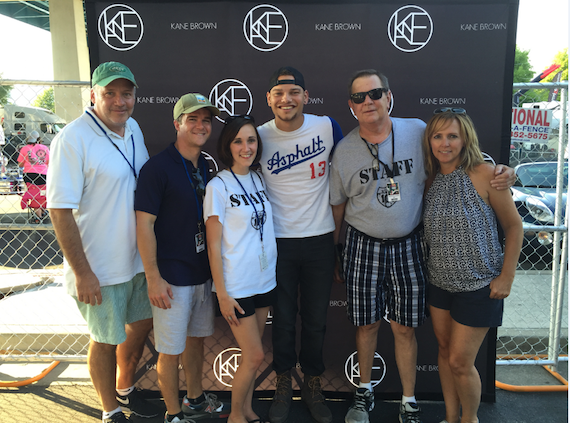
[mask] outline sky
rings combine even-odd
[[[568,25],[569,17],[568,0],[520,0],[519,7],[517,38],[517,45],[524,50],[530,50],[529,59],[536,75],[551,65],[554,57],[557,52],[567,47],[569,42]],[[53,80],[53,64],[51,50],[51,40],[49,32],[4,16],[0,14],[0,39],[2,43],[0,59],[0,74],[5,79]],[[13,43],[6,40],[18,40]]]

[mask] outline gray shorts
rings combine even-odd
[[[212,291],[212,279],[203,284],[188,286],[171,286],[174,298],[170,300],[171,304],[171,309],[163,309],[152,306],[155,346],[157,352],[172,355],[179,355],[185,350],[187,337],[206,337],[212,335],[214,331],[214,303]]]

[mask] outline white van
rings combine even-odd
[[[49,145],[55,136],[66,124],[63,118],[46,109],[29,106],[10,105],[0,106],[0,123],[3,127],[5,137],[4,154],[13,164],[17,159],[17,155],[20,146],[24,145],[28,134],[35,130],[40,134],[41,142],[46,145]]]

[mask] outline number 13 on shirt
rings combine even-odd
[[[325,161],[320,161],[316,167],[314,163],[310,163],[311,173],[311,179],[315,179],[317,176],[321,177],[325,175],[326,163]]]

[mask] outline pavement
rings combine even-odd
[[[69,422],[92,423],[100,422],[100,410],[96,393],[89,380],[86,364],[61,363],[45,378],[31,385],[17,388],[0,388],[0,423],[37,422]],[[482,403],[479,410],[480,423],[560,423],[568,421],[568,392],[512,392],[496,388],[496,403]],[[497,380],[514,385],[532,385],[553,386],[561,384],[541,366],[510,365],[497,367]],[[46,364],[0,364],[0,380],[20,380],[24,377],[39,373],[45,368]],[[376,423],[396,423],[398,419],[398,403],[394,401],[376,401],[375,408],[370,414],[370,421]],[[419,400],[423,413],[423,423],[437,423],[444,419],[444,405],[442,401],[425,401]],[[286,423],[315,423],[304,405],[297,396],[292,405],[291,412]],[[351,400],[326,400],[333,415],[332,423],[342,423]],[[266,417],[271,403],[270,398],[254,398],[254,408],[260,416]],[[152,419],[143,419],[133,416],[132,421],[136,423],[162,423],[162,416]],[[145,392],[151,401],[162,407],[162,403],[155,392]],[[567,362],[561,362],[558,371],[567,380],[568,372]],[[220,398],[229,402],[229,393],[220,393]],[[221,419],[199,420],[204,423],[226,421]]]

